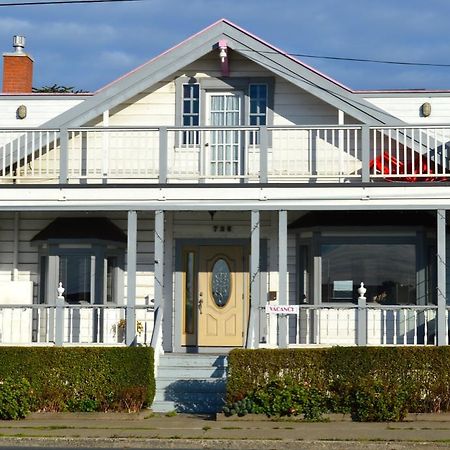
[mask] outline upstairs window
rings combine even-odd
[[[183,100],[182,121],[182,125],[186,127],[189,126],[200,126],[200,89],[199,84],[183,84]],[[184,131],[183,134],[182,141],[183,145],[198,145],[199,141],[199,131]]]
[[[249,113],[249,126],[265,126],[267,123],[267,102],[268,92],[266,84],[250,84],[249,89],[250,110]]]
[[[268,91],[267,84],[249,84],[249,126],[263,126],[267,125],[267,113],[268,95]],[[253,131],[250,135],[250,145],[259,144],[259,133]]]

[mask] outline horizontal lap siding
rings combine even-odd
[[[309,125],[332,124],[337,124],[338,120],[338,112],[334,107],[292,84],[277,77],[275,85],[274,108],[274,125]]]
[[[370,97],[365,99],[375,105],[406,122],[414,124],[448,124],[450,121],[450,96],[434,97],[414,97],[413,95],[409,97]],[[431,115],[428,117],[421,117],[421,105],[426,102],[431,103]]]
[[[27,98],[7,99],[1,98],[0,121],[1,127],[22,127],[27,128],[39,126],[65,111],[82,102],[83,100],[75,98],[73,99],[56,100],[42,99],[37,98],[33,99]],[[27,115],[25,119],[17,119],[16,114],[17,108],[21,105],[27,106]]]

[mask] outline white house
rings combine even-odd
[[[221,20],[93,94],[31,94],[32,60],[24,51],[22,39],[15,39],[16,52],[4,54],[4,85],[0,100],[0,343],[5,344],[86,344],[151,343],[167,352],[224,352],[235,347],[279,347],[306,345],[447,345],[449,332],[447,291],[446,210],[450,205],[450,91],[353,91],[226,20]]]

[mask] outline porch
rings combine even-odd
[[[156,211],[152,213],[131,211],[109,214],[126,232],[126,286],[112,283],[114,270],[121,271],[120,261],[113,260],[118,253],[110,240],[108,244],[85,242],[72,242],[63,235],[58,245],[53,234],[49,243],[42,243],[44,231],[39,233],[41,269],[32,268],[34,282],[21,280],[25,247],[30,259],[34,259],[28,245],[20,244],[19,234],[32,237],[28,229],[34,214],[26,214],[22,228],[18,225],[22,219],[15,214],[12,244],[12,282],[2,281],[2,303],[0,307],[0,340],[3,345],[153,345],[165,351],[188,351],[189,341],[186,330],[197,323],[194,315],[202,313],[203,302],[211,301],[212,307],[219,310],[226,305],[217,292],[200,302],[199,281],[191,281],[192,290],[187,297],[187,279],[195,280],[203,263],[189,266],[188,259],[197,260],[205,253],[198,253],[198,245],[208,250],[212,264],[210,274],[218,260],[229,261],[227,252],[239,247],[244,259],[249,258],[236,272],[217,269],[221,283],[240,274],[241,317],[243,325],[240,345],[251,348],[332,345],[449,345],[449,306],[447,302],[447,227],[445,209],[426,213],[429,223],[420,215],[421,229],[415,228],[409,215],[410,227],[385,230],[364,227],[363,221],[344,232],[334,229],[295,231],[299,211],[226,211]],[[64,290],[57,291],[62,261],[67,264],[67,255],[77,254],[71,265],[89,261],[90,273],[90,301],[79,301],[69,284],[61,286]],[[49,266],[45,280],[55,282],[41,291],[46,301],[38,300],[39,272]],[[349,271],[341,262],[349,260],[359,269],[368,260],[367,277],[356,271]],[[392,275],[388,280],[384,269],[373,275],[376,253]],[[35,292],[26,304],[20,300],[27,289]],[[114,284],[125,292],[116,298],[110,291]],[[194,333],[193,346],[209,348],[208,341],[202,345]],[[305,251],[308,238],[313,252],[308,257]],[[358,249],[351,257],[339,250]],[[149,283],[145,290],[137,281],[145,278]],[[361,282],[365,283],[367,292],[357,292]],[[391,261],[385,256],[390,253],[401,257]],[[46,224],[58,215],[46,215]],[[332,260],[330,256],[330,245],[335,252]],[[11,291],[8,297],[5,293],[7,284]],[[2,232],[4,242],[10,234]],[[7,259],[3,251],[3,269]],[[144,253],[138,252],[144,242]],[[324,279],[325,266],[329,277]]]
[[[449,156],[450,127],[446,126],[422,126],[319,125],[315,126],[189,127],[85,127],[66,129],[0,129],[0,183],[41,183],[45,184],[88,183],[196,183],[213,182],[282,183],[296,182],[303,183],[328,182],[339,183],[389,181],[417,182],[424,181],[446,181],[450,171]]]

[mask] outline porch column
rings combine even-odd
[[[436,318],[437,336],[437,345],[440,346],[446,345],[447,341],[446,318],[446,243],[446,210],[437,210],[437,314]]]
[[[279,214],[278,240],[279,252],[278,256],[279,262],[278,266],[279,278],[279,305],[288,305],[287,261],[287,211],[280,209]],[[288,347],[288,316],[281,316],[278,318],[279,342],[279,347],[284,348]]]
[[[164,305],[164,217],[165,215],[163,210],[157,210],[155,213],[155,234],[154,277],[154,298],[155,318],[157,318],[159,322],[154,324],[154,330],[161,330]]]
[[[246,346],[248,348],[254,348],[258,347],[259,337],[257,334],[257,330],[259,330],[257,323],[259,315],[258,312],[258,308],[260,301],[260,237],[260,213],[257,209],[256,211],[251,211],[251,247],[250,270],[250,293],[251,299],[249,315],[249,323]]]
[[[136,211],[128,211],[127,234],[127,295],[126,318],[126,344],[129,346],[136,344],[136,312],[135,308],[136,300],[136,270],[137,248],[137,215]]]

